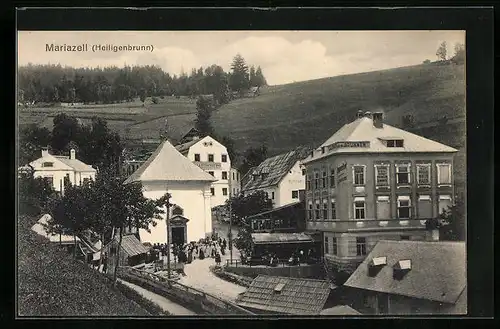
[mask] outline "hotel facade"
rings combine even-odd
[[[372,114],[368,112],[364,114],[359,113],[356,120],[344,126],[303,161],[306,171],[306,231],[320,233],[323,244],[323,253],[326,266],[330,271],[352,273],[379,240],[424,240],[429,233],[426,229],[426,220],[433,218],[437,218],[441,212],[453,203],[454,190],[453,181],[453,157],[457,150],[447,146],[383,123],[383,113],[377,112]]]

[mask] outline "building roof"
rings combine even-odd
[[[201,169],[180,153],[168,141],[163,141],[148,159],[130,176],[125,180],[125,184],[137,181],[198,181],[211,182],[215,181],[214,177]]]
[[[326,281],[308,279],[285,277],[258,275],[252,282],[245,292],[239,295],[236,301],[239,306],[277,313],[301,315],[316,315],[320,313],[330,293],[330,283]]]
[[[184,154],[188,152],[191,146],[192,146],[201,140],[202,139],[197,139],[181,144],[175,146],[175,147],[180,153]]]
[[[461,242],[398,241],[388,241],[380,240],[366,258],[349,278],[344,285],[349,287],[434,301],[450,303],[455,303],[466,287],[466,256],[465,243]],[[402,260],[410,260],[410,269],[400,280],[393,278],[393,266]],[[369,263],[375,257],[387,257],[387,261],[374,276],[369,276]]]
[[[92,168],[92,166],[88,165],[81,161],[77,159],[71,159],[67,156],[53,156],[65,164],[69,166],[75,170],[75,171],[82,172],[96,172],[96,169]]]
[[[292,208],[296,207],[303,203],[302,201],[298,201],[293,203],[288,204],[269,210],[253,215],[247,217],[247,219],[252,219],[257,218],[261,216],[278,212],[285,209]]]
[[[361,315],[361,313],[359,312],[347,305],[340,305],[325,309],[323,309],[320,313],[320,315]]]
[[[127,255],[128,257],[132,257],[137,255],[144,254],[148,252],[148,250],[133,234],[130,234],[122,236],[122,241],[121,246],[123,250]],[[118,241],[118,237],[114,237],[117,239]]]
[[[73,244],[75,238],[71,235],[66,235],[52,234],[48,233],[46,228],[48,223],[48,220],[52,217],[48,214],[45,214],[33,225],[31,229],[38,234],[49,240],[50,242],[54,242],[69,243]],[[76,237],[76,241],[80,241],[80,237]]]
[[[251,233],[253,244],[272,244],[291,243],[295,243],[312,242],[313,238],[309,235],[305,233],[301,232],[302,233]]]
[[[341,128],[318,148],[313,157],[310,155],[303,161],[305,163],[326,157],[333,154],[346,153],[386,153],[423,152],[427,153],[431,152],[450,153],[458,152],[454,148],[389,125],[384,123],[382,127],[378,128],[374,126],[372,118],[366,117],[361,117],[352,122],[345,125]],[[339,142],[369,142],[369,145],[362,147],[338,147],[328,150],[328,147]],[[404,143],[403,147],[387,147],[384,143],[384,139],[403,139]],[[321,153],[322,146],[326,148],[325,153]]]
[[[260,165],[253,169],[250,175],[259,175],[254,179],[250,178],[241,189],[245,191],[264,188],[267,187],[277,185],[289,171],[297,162],[303,160],[311,152],[311,148],[302,146],[297,148],[294,150],[269,158],[262,162]],[[265,174],[264,178],[261,174]]]

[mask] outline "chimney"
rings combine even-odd
[[[42,157],[49,155],[48,147],[43,147],[42,150]]]
[[[70,158],[71,160],[75,160],[76,158],[76,153],[74,149],[71,149],[70,152]]]
[[[372,116],[373,122],[374,127],[379,128],[383,128],[383,112],[374,112]]]
[[[364,114],[365,117],[372,118],[372,113],[370,111],[366,111]]]
[[[357,111],[356,118],[362,118],[363,116],[363,111],[360,109]]]

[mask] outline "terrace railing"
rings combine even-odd
[[[307,221],[307,229],[315,230],[320,229],[328,229],[340,232],[359,231],[379,231],[390,230],[413,229],[425,229],[427,219],[390,219],[386,220],[372,219],[353,219],[349,220],[323,220]]]

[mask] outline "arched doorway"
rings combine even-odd
[[[177,245],[183,245],[187,243],[187,223],[189,220],[183,216],[174,214],[170,221],[171,238],[172,244]]]

